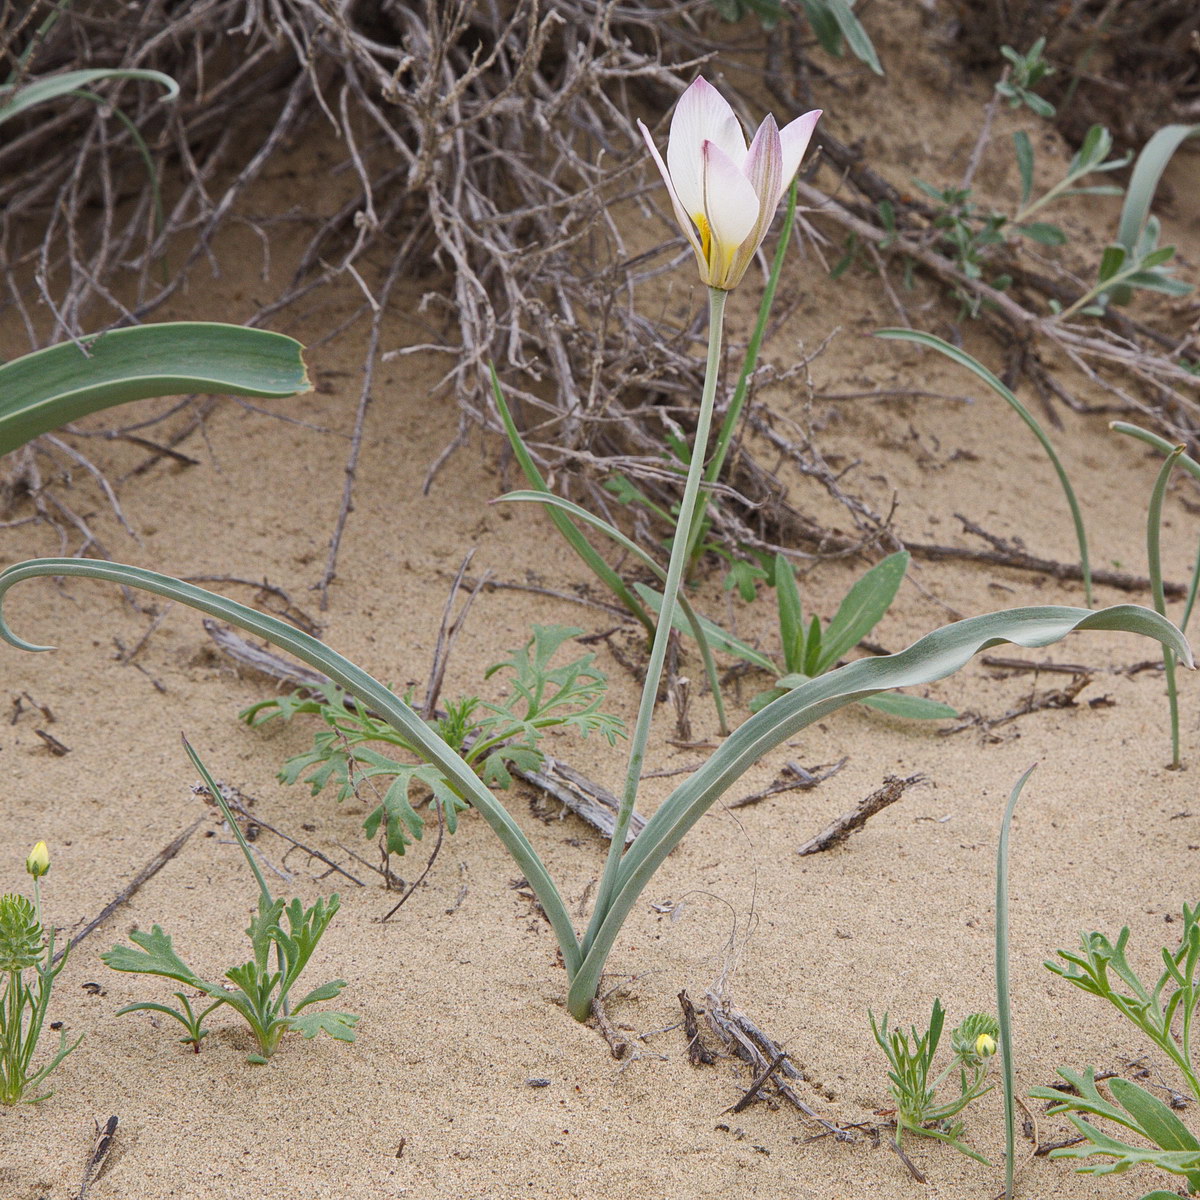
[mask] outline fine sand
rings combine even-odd
[[[1086,930],[1131,928],[1132,960],[1151,971],[1183,902],[1195,902],[1200,835],[1194,678],[1181,679],[1185,770],[1171,771],[1162,671],[1126,669],[1156,657],[1156,645],[1125,635],[1084,634],[1020,659],[1085,665],[1093,676],[1074,704],[949,734],[952,722],[911,723],[854,707],[835,714],[762,761],[727,798],[764,790],[792,764],[847,763],[821,786],[709,812],[652,880],[615,946],[605,983],[608,1015],[634,1051],[616,1062],[598,1031],[570,1019],[553,935],[488,825],[469,812],[395,919],[360,825],[370,806],[276,781],[281,763],[311,744],[313,722],[250,731],[235,714],[276,687],[216,653],[193,611],[126,599],[108,584],[39,580],[14,589],[4,611],[16,632],[57,649],[38,657],[0,646],[0,697],[13,714],[0,731],[0,890],[25,890],[24,855],[38,838],[50,844],[45,913],[66,935],[79,931],[182,831],[201,821],[179,852],[75,949],[58,982],[49,1018],[85,1041],[55,1073],[51,1100],[0,1114],[0,1200],[76,1197],[100,1122],[120,1120],[90,1200],[597,1197],[987,1200],[1003,1176],[928,1140],[907,1143],[922,1186],[888,1148],[889,1091],[866,1011],[923,1022],[936,995],[954,1022],[993,1005],[994,854],[1003,803],[1020,773],[1038,762],[1014,824],[1011,897],[1014,1040],[1019,1089],[1052,1083],[1058,1066],[1151,1071],[1150,1083],[1180,1084],[1133,1026],[1047,972],[1041,962]],[[47,477],[119,560],[194,578],[248,603],[265,579],[317,624],[323,639],[399,690],[424,684],[452,576],[472,548],[471,574],[516,586],[481,592],[453,650],[443,695],[498,694],[482,674],[543,623],[612,630],[611,613],[530,588],[598,598],[590,577],[537,510],[488,506],[519,479],[498,441],[474,435],[422,493],[427,467],[456,434],[456,400],[436,390],[446,359],[420,353],[381,365],[345,538],[325,612],[315,592],[341,495],[365,340],[353,331],[308,354],[315,393],[253,408],[224,400],[183,448],[200,463],[131,474],[145,451],[122,443],[86,443],[116,487],[132,537],[88,478]],[[848,490],[860,495],[911,540],[986,549],[955,515],[1059,562],[1075,558],[1073,530],[1052,470],[1026,428],[972,378],[926,353],[866,336],[898,318],[876,275],[859,268],[832,282],[812,246],[792,258],[782,299],[797,302],[766,353],[785,367],[838,331],[808,372],[758,395],[795,436],[807,429]],[[267,1067],[247,1065],[248,1034],[222,1013],[196,1055],[166,1020],[113,1014],[126,1003],[170,997],[168,981],[110,972],[97,957],[133,929],[162,924],[188,962],[212,978],[242,960],[255,887],[233,841],[194,794],[182,731],[221,778],[254,799],[255,816],[344,865],[361,887],[264,831],[257,842],[279,894],[343,899],[305,979],[345,978],[342,1007],[361,1016],[354,1044],[288,1039]],[[862,136],[867,159],[897,180],[958,178],[989,90],[922,40],[920,6],[900,6],[878,39],[887,81],[852,72],[819,101]],[[1145,507],[1158,463],[1095,416],[1058,406],[1054,438],[1085,505],[1097,565],[1145,574]],[[919,561],[873,639],[892,650],[957,617],[1025,604],[1083,604],[1079,585],[981,565]],[[684,988],[701,1009],[716,990],[787,1050],[803,1101],[852,1133],[837,1141],[766,1087],[760,1101],[731,1114],[752,1073],[727,1054],[710,1067],[690,1064],[677,996]],[[607,845],[595,831],[521,784],[503,796],[583,922]],[[263,296],[256,239],[235,226],[217,244],[221,277],[198,273],[169,317],[244,319]],[[927,694],[992,720],[1070,683],[1069,675],[999,669],[977,662]],[[693,745],[677,745],[669,705],[661,712],[640,805],[648,812],[718,740],[710,699],[696,683],[691,709]],[[1171,1183],[1151,1172],[1109,1188],[1033,1152],[1021,1141],[1021,1196],[1112,1197]],[[924,779],[839,849],[802,859],[795,848],[893,775]],[[772,592],[750,606],[729,598],[714,568],[696,603],[772,653],[777,649]],[[1200,251],[1195,157],[1171,167],[1165,241],[1180,245],[1189,275]],[[1163,539],[1169,579],[1184,579],[1195,547],[1194,488],[1181,483],[1169,496]],[[0,565],[62,551],[60,535],[22,506],[0,528]],[[623,752],[566,734],[546,739],[554,754],[610,789],[621,784]],[[806,610],[828,617],[867,559],[821,561],[801,575]],[[348,281],[278,327],[312,343],[361,300]],[[1061,207],[1079,255],[1094,255],[1116,223],[1111,201]],[[262,213],[285,210],[322,151],[315,137],[253,201]],[[792,504],[843,533],[854,526],[819,483],[781,466]],[[1001,201],[1013,195],[1009,132],[1031,123],[1003,112],[980,181]],[[436,277],[400,290],[384,333],[388,349],[427,338],[414,311]],[[996,1164],[1004,1151],[998,1090],[967,1112],[967,1139]],[[903,297],[915,325],[948,335],[956,309],[924,282]],[[602,640],[591,645],[611,682],[607,705],[632,722],[638,685]],[[686,264],[645,301],[700,306],[704,295]],[[731,337],[744,339],[759,284],[751,277],[732,305]],[[421,873],[434,841],[432,833],[392,867],[411,882]],[[735,720],[767,679],[750,674],[729,685]],[[1066,1137],[1070,1126],[1030,1103],[1042,1143]],[[88,422],[103,429],[166,409],[162,400]],[[1048,133],[1038,146],[1048,178],[1069,156]],[[966,322],[966,346],[999,368],[1001,353]],[[1070,390],[1092,404],[1107,397],[1063,368]],[[1100,587],[1098,604],[1150,600]],[[641,653],[629,629],[613,638],[625,657]],[[914,387],[946,398],[896,399],[888,391]],[[875,397],[829,402],[818,393],[873,392]],[[283,235],[270,269],[287,278]]]

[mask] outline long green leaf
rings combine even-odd
[[[1148,219],[1159,181],[1170,159],[1183,141],[1200,134],[1200,124],[1190,125],[1171,124],[1157,131],[1151,138],[1140,153],[1131,175],[1118,226],[1117,241],[1132,255],[1136,250],[1144,227]]]
[[[801,597],[791,564],[782,553],[777,553],[774,562],[774,577],[784,669],[788,673],[799,673],[803,671],[805,656],[805,635]]]
[[[8,589],[21,580],[42,576],[80,576],[136,587],[184,604],[258,635],[319,670],[402,733],[483,816],[516,861],[542,905],[556,933],[569,975],[573,975],[581,957],[569,912],[541,860],[518,825],[465,761],[437,736],[415,712],[383,684],[327,646],[285,622],[195,586],[155,572],[121,564],[66,558],[46,558],[17,564],[0,573],[0,609]],[[49,650],[18,638],[8,628],[0,611],[0,637],[25,650]]]
[[[1002,1068],[1006,1145],[1005,1176],[1005,1200],[1012,1200],[1015,1168],[1016,1116],[1015,1068],[1012,1035],[1009,943],[1009,900],[1008,877],[1010,837],[1013,814],[1024,786],[1036,768],[1036,763],[1025,771],[1011,791],[1002,820],[998,842],[996,874],[995,979]]]
[[[0,365],[0,456],[38,436],[90,413],[134,400],[202,391],[267,398],[284,397],[312,390],[301,355],[301,343],[281,334],[219,323],[183,322],[132,327],[80,339],[86,353],[72,342],[58,344]]]
[[[579,1020],[587,1016],[606,959],[620,929],[647,882],[681,838],[740,776],[776,745],[840,707],[894,687],[919,686],[953,674],[976,653],[1005,642],[1028,647],[1046,646],[1079,629],[1127,631],[1149,636],[1170,646],[1189,666],[1192,662],[1187,641],[1167,620],[1149,610],[1126,604],[1097,612],[1074,608],[1040,607],[975,617],[938,630],[896,655],[855,661],[778,699],[735,731],[703,766],[670,795],[618,863],[611,902],[604,904],[585,958],[563,899],[524,833],[466,763],[391,691],[339,654],[286,623],[189,584],[144,569],[103,562],[55,558],[17,564],[0,573],[0,637],[23,650],[48,650],[15,636],[2,618],[3,597],[16,582],[40,576],[79,576],[135,586],[186,604],[261,636],[328,675],[336,684],[384,717],[442,771],[449,782],[480,811],[524,873],[556,932],[571,983],[567,1006]]]
[[[92,68],[76,70],[37,79],[28,84],[15,87],[8,85],[0,87],[0,124],[35,106],[72,93],[93,83],[108,79],[135,79],[150,80],[161,84],[167,91],[166,100],[174,100],[179,94],[179,86],[173,78],[158,71],[141,69]]]
[[[953,361],[973,372],[1004,400],[1030,429],[1043,447],[1057,475],[1069,505],[1080,553],[1086,604],[1090,607],[1093,602],[1092,583],[1087,540],[1081,510],[1065,470],[1049,438],[1037,420],[1013,393],[996,375],[966,352],[931,334],[902,328],[890,328],[876,331],[876,336],[887,339],[910,341],[937,350]]]
[[[567,1007],[577,1017],[587,1012],[608,954],[623,924],[645,885],[685,834],[738,778],[773,748],[844,705],[893,688],[921,686],[953,674],[979,652],[1004,643],[1030,647],[1048,646],[1076,630],[1115,630],[1142,634],[1164,643],[1190,663],[1190,650],[1183,635],[1159,614],[1139,606],[1121,605],[1098,611],[1067,607],[1022,608],[970,618],[932,632],[905,650],[890,656],[857,660],[809,682],[778,699],[743,723],[694,774],[677,787],[658,809],[623,858],[613,898],[571,986]]]
[[[1163,462],[1152,490],[1147,512],[1147,556],[1154,609],[1165,617],[1166,609],[1161,557],[1161,534],[1162,510],[1169,478],[1177,461],[1187,448],[1182,444],[1174,447]],[[1174,658],[1169,649],[1163,649],[1164,669],[1169,705],[1169,719],[1172,749],[1172,767],[1178,769],[1181,764],[1180,722]]]
[[[852,52],[876,74],[882,77],[884,73],[873,45],[868,34],[853,12],[847,0],[825,0],[826,6],[831,13]]]

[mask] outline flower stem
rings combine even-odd
[[[650,727],[675,615],[677,596],[687,561],[715,402],[720,363],[724,314],[727,291],[709,287],[710,315],[709,343],[705,377],[691,458],[674,534],[661,607],[653,640],[637,717],[631,741],[626,780],[591,923],[581,946],[585,955],[611,904],[629,824],[636,800]]]

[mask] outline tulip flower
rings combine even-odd
[[[739,283],[764,238],[780,200],[797,171],[822,110],[812,110],[779,129],[772,115],[765,117],[748,148],[742,125],[724,97],[700,76],[682,94],[672,118],[665,163],[644,123],[637,122],[666,184],[677,221],[695,252],[703,283],[727,291]]]
[[[47,845],[45,841],[40,841],[35,844],[26,861],[26,871],[36,879],[48,873],[50,865]]]

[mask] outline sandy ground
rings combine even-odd
[[[1015,1048],[1020,1088],[1051,1083],[1057,1065],[1128,1070],[1135,1059],[1178,1084],[1131,1026],[1047,973],[1041,961],[1088,929],[1131,927],[1135,961],[1151,967],[1182,902],[1194,902],[1200,820],[1194,798],[1195,680],[1183,679],[1186,771],[1171,772],[1161,671],[1123,672],[1155,649],[1130,637],[1086,634],[1026,659],[1087,664],[1095,676],[1073,709],[1037,712],[984,734],[843,710],[769,756],[729,798],[765,788],[789,762],[848,764],[820,788],[710,813],[663,866],[635,910],[610,959],[608,1013],[636,1048],[625,1062],[563,1009],[566,981],[548,925],[512,884],[519,873],[482,820],[470,813],[397,919],[379,922],[395,900],[349,851],[376,859],[360,828],[367,807],[276,782],[280,763],[309,744],[312,724],[252,732],[235,715],[273,685],[215,655],[194,613],[172,608],[129,666],[117,661],[115,639],[133,647],[163,610],[131,607],[107,585],[41,581],[16,588],[5,611],[16,631],[58,647],[42,657],[0,647],[0,698],[14,714],[0,729],[0,890],[23,889],[26,848],[45,838],[54,860],[44,891],[48,917],[68,933],[83,927],[179,832],[204,819],[182,850],[76,950],[59,980],[50,1017],[86,1040],[55,1074],[51,1100],[0,1114],[0,1198],[75,1197],[99,1121],[120,1118],[111,1153],[87,1194],[93,1199],[375,1197],[790,1197],[817,1200],[919,1195],[976,1200],[995,1195],[1001,1175],[928,1141],[908,1147],[925,1186],[887,1148],[888,1089],[866,1010],[921,1022],[939,995],[952,1020],[992,1006],[994,853],[1002,805],[1019,773],[1039,762],[1013,830],[1012,941]],[[453,398],[430,399],[445,360],[416,356],[388,363],[378,382],[349,529],[326,613],[313,594],[338,503],[364,345],[350,334],[309,354],[318,392],[267,408],[302,425],[224,402],[185,448],[200,466],[157,466],[118,485],[132,539],[84,478],[68,493],[118,559],[177,574],[271,581],[319,623],[323,639],[399,689],[425,679],[450,578],[469,548],[473,572],[569,592],[590,581],[538,512],[488,507],[507,484],[497,443],[473,441],[422,495],[426,467],[455,433]],[[897,526],[910,538],[966,546],[955,512],[1054,559],[1073,558],[1073,533],[1051,470],[1025,429],[968,378],[916,351],[866,339],[897,316],[872,275],[860,270],[831,283],[810,248],[784,285],[801,302],[768,351],[782,365],[841,328],[810,374],[818,391],[924,386],[958,399],[820,401],[797,380],[761,396],[775,411],[811,425],[849,485],[883,510],[898,496]],[[221,778],[255,798],[260,817],[344,863],[366,886],[320,877],[320,865],[263,833],[262,854],[292,877],[278,889],[311,900],[337,887],[343,903],[305,978],[345,977],[344,1007],[361,1016],[356,1043],[288,1041],[266,1068],[247,1065],[248,1035],[223,1016],[197,1056],[148,1015],[113,1017],[122,1004],[169,997],[167,982],[109,972],[97,957],[130,930],[161,923],[189,962],[214,976],[241,959],[254,884],[228,835],[190,793],[183,730]],[[988,90],[931,49],[909,63],[922,18],[904,7],[878,43],[891,72],[884,83],[848,70],[827,99],[863,131],[867,158],[899,176],[957,177]],[[1157,464],[1090,417],[1063,410],[1055,439],[1084,501],[1098,564],[1144,572],[1145,504]],[[690,1066],[676,996],[684,987],[700,1005],[715,986],[788,1050],[806,1103],[855,1131],[841,1142],[772,1097],[730,1115],[751,1077],[735,1058]],[[1082,604],[1081,589],[1015,572],[918,563],[875,638],[892,649],[955,617],[1029,603]],[[481,594],[451,660],[446,695],[489,688],[482,673],[540,622],[611,628],[602,610],[509,588]],[[575,817],[538,819],[527,788],[505,796],[573,906],[584,903],[607,846]],[[993,718],[1068,679],[974,665],[929,694]],[[238,231],[222,244],[223,277],[195,279],[180,317],[248,315],[257,283]],[[801,859],[794,848],[893,774],[926,779],[839,850]],[[1170,1183],[1151,1174],[1109,1189],[1030,1152],[1022,1142],[1021,1196],[1083,1198]],[[733,604],[714,573],[699,593],[704,608],[773,650],[773,598]],[[1172,493],[1165,537],[1169,577],[1184,578],[1195,539],[1190,485]],[[599,742],[562,737],[550,748],[596,781],[618,786],[624,758]],[[807,608],[828,617],[862,562],[818,564],[802,581]],[[56,530],[30,522],[0,529],[0,566],[61,550]],[[1169,233],[1196,261],[1200,222],[1185,164],[1177,168]],[[968,1140],[996,1163],[1004,1151],[1000,1096],[992,1092],[968,1113]],[[358,299],[327,292],[287,330],[312,342]],[[705,748],[673,746],[665,713],[646,765],[651,772],[695,767]],[[845,529],[849,522],[811,480],[786,477],[796,506]],[[1065,206],[1084,253],[1107,237],[1114,210]],[[905,297],[915,324],[943,333],[953,313],[922,285]],[[632,720],[636,685],[601,642],[612,708]],[[1001,197],[1011,191],[1005,114],[981,179]],[[422,283],[397,300],[385,344],[413,342]],[[101,462],[117,481],[142,459],[140,450],[104,445]],[[695,740],[716,742],[711,706],[701,694],[691,708]],[[702,303],[687,267],[668,283],[673,303]],[[641,805],[649,812],[676,780],[647,779]],[[749,676],[732,699],[738,718],[765,680]],[[1069,1129],[1034,1106],[1043,1142]],[[415,879],[430,838],[397,868]],[[734,303],[735,338],[758,295]],[[248,601],[254,587],[216,582],[215,589]],[[39,728],[70,748],[52,755]],[[1131,599],[1100,588],[1103,604]]]

